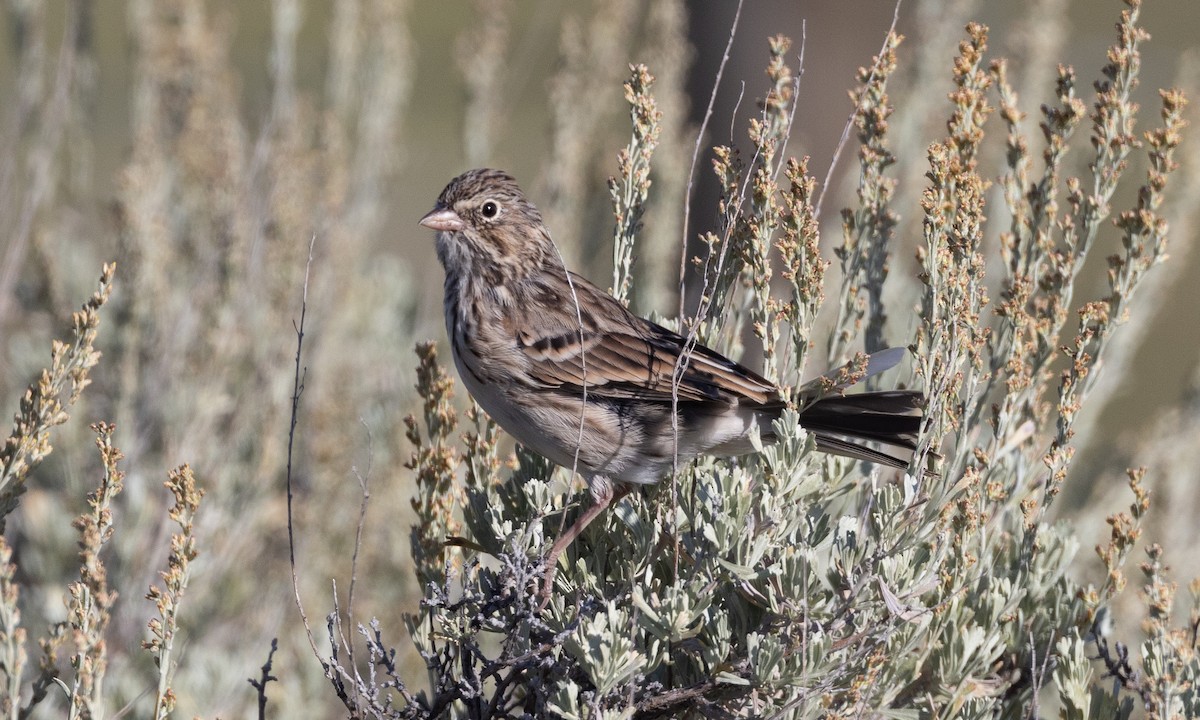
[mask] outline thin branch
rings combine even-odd
[[[288,441],[286,473],[287,508],[287,525],[290,569],[295,600],[311,649],[328,675],[330,671],[328,663],[322,658],[319,651],[303,606],[299,587],[295,548],[293,502],[294,493],[293,482],[293,467],[294,447],[300,400],[304,387],[305,367],[302,371],[301,361],[310,272],[316,238],[315,234],[311,237],[303,285],[301,311],[299,322],[295,327],[297,337],[292,402]]]
[[[685,191],[679,277],[679,308],[678,317],[682,320],[685,315],[685,305],[686,299],[685,284],[687,261],[691,201],[700,151],[713,110],[717,94],[726,65],[730,57],[731,48],[737,31],[744,0],[738,0],[727,43],[715,79],[703,120],[697,134],[688,175],[688,182]]]
[[[1141,677],[1139,672],[1133,668],[1129,662],[1128,646],[1119,642],[1115,643],[1116,651],[1116,658],[1111,654],[1108,642],[1099,632],[1094,624],[1091,634],[1099,655],[1092,660],[1102,660],[1106,670],[1102,678],[1107,678],[1111,677],[1117,680],[1121,687],[1138,695],[1146,707],[1150,705],[1151,688]]]
[[[807,40],[807,20],[802,18],[801,29],[801,42],[797,60],[798,65],[793,84],[792,105],[788,117],[786,133],[785,137],[789,138],[794,124],[795,113],[799,103],[799,91],[802,77],[805,71],[804,64]],[[778,161],[771,180],[777,179],[780,172],[787,163],[788,157],[785,146],[780,148]]]
[[[271,675],[274,655],[278,648],[278,638],[273,638],[271,642],[271,647],[266,661],[261,667],[261,673],[258,679],[250,678],[247,681],[257,690],[258,704],[258,720],[265,720],[267,699],[266,694],[266,687],[269,682],[279,680],[276,676]]]
[[[353,473],[358,481],[361,492],[361,498],[351,565],[351,573],[348,591],[347,608],[347,618],[350,625],[354,628],[354,594],[356,583],[359,553],[362,545],[362,538],[365,525],[365,518],[370,496],[370,478],[373,465],[373,438],[369,426],[360,416],[360,422],[367,434],[367,465],[365,473],[360,473],[356,467],[352,469]],[[349,661],[352,667],[357,667],[352,636],[347,647]]]
[[[857,107],[853,107],[850,112],[832,158],[814,207],[814,217],[820,219],[823,200],[832,181],[833,175],[840,158],[842,151],[847,143],[857,112]],[[897,0],[894,8],[892,21],[879,54],[882,55],[886,51],[888,40],[895,31],[899,16],[902,0]],[[874,76],[872,70],[872,74],[864,85],[870,84]]]

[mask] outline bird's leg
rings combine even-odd
[[[543,609],[548,602],[553,586],[553,582],[557,569],[557,561],[562,553],[583,531],[591,522],[605,510],[630,492],[632,487],[624,483],[615,484],[605,477],[594,477],[590,483],[593,505],[583,512],[572,525],[554,543],[545,559],[545,568],[540,596]]]

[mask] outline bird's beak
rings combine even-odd
[[[460,231],[464,228],[464,224],[462,220],[452,209],[445,207],[439,205],[423,217],[419,222],[420,225],[439,231],[454,232]]]

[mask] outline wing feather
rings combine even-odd
[[[761,404],[773,404],[781,401],[775,386],[763,377],[703,346],[695,345],[688,353],[686,339],[665,328],[631,314],[622,305],[583,278],[571,276],[582,311],[576,314],[569,292],[559,307],[544,306],[531,309],[542,321],[536,334],[526,329],[518,338],[518,347],[526,363],[526,375],[533,384],[545,388],[583,388],[585,376],[588,393],[598,397],[626,398],[670,402],[676,394],[680,402],[697,401]],[[687,356],[675,393],[672,387],[677,364],[686,352]],[[543,304],[563,299],[563,294],[541,293],[537,297]],[[581,334],[578,319],[582,314],[584,322]]]

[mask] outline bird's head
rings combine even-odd
[[[454,178],[441,193],[434,208],[419,221],[421,225],[438,231],[437,240],[438,255],[447,273],[469,273],[488,276],[490,280],[509,280],[523,277],[528,273],[542,268],[547,261],[557,263],[557,255],[538,210],[526,197],[512,176],[500,170],[474,169]]]

